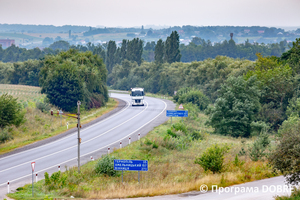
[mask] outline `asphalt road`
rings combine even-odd
[[[224,188],[215,187],[213,191],[212,190],[208,191],[202,190],[204,191],[195,191],[181,194],[171,195],[157,196],[153,197],[133,198],[129,200],[275,200],[275,196],[291,195],[291,187],[289,187],[285,184],[285,180],[283,176],[278,176],[280,177],[275,177],[246,183]]]
[[[120,148],[120,141],[123,147],[129,143],[129,137],[132,142],[138,139],[138,135],[144,136],[154,127],[168,120],[166,116],[166,109],[174,109],[175,105],[170,101],[157,99],[149,97],[145,97],[145,106],[137,107],[130,106],[130,96],[127,94],[118,94],[112,93],[111,96],[127,102],[126,106],[118,112],[111,116],[97,123],[85,128],[81,129],[81,136],[82,140],[81,147],[81,165],[91,160],[89,157],[98,158],[107,153],[109,147],[111,152],[115,148]],[[35,162],[35,170],[34,174],[38,173],[38,177],[43,177],[44,172],[52,173],[58,170],[58,165],[63,172],[64,168],[77,165],[77,131],[74,131],[72,134],[49,143],[31,149],[16,153],[10,154],[0,158],[0,199],[2,199],[7,192],[7,182],[10,181],[10,190],[14,190],[18,187],[31,182],[31,162]]]

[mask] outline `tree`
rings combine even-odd
[[[127,56],[126,56],[129,61],[134,61],[138,63],[139,66],[142,62],[143,46],[143,41],[138,38],[134,38],[133,40],[129,41],[128,40],[127,49]]]
[[[270,156],[270,161],[274,168],[279,170],[284,175],[286,179],[289,184],[297,185],[300,181],[300,153],[299,155],[300,149],[300,121],[299,117],[293,116],[286,121],[285,121],[280,129],[281,136],[280,143],[273,152]]]
[[[251,124],[255,119],[257,113],[258,113],[260,106],[259,100],[260,92],[257,86],[255,77],[252,77],[246,81],[241,77],[229,77],[226,81],[222,86],[219,92],[220,96],[216,101],[214,107],[212,107],[207,111],[209,115],[209,119],[208,124],[215,128],[215,132],[222,135],[229,135],[235,137],[249,137],[251,132]]]
[[[19,103],[17,102],[17,98],[13,98],[13,96],[6,94],[4,94],[0,96],[0,127],[1,129],[5,128],[5,127],[13,124],[17,126],[21,124],[24,118],[24,113],[21,113],[21,107]]]
[[[47,98],[49,99],[50,103],[64,109],[66,111],[73,111],[75,107],[76,109],[77,101],[79,100],[83,101],[84,92],[83,87],[83,81],[77,74],[76,66],[69,62],[70,63],[65,63],[61,65],[61,67],[57,69],[51,77],[51,78],[45,88],[47,92]]]
[[[47,46],[53,43],[53,38],[48,37],[44,38],[44,40],[42,42],[43,45],[46,46]]]
[[[164,41],[163,43],[162,39],[159,39],[155,47],[155,62],[158,63],[163,63],[164,57]]]
[[[46,56],[43,67],[40,72],[40,85],[42,88],[42,92],[47,94],[47,96],[52,104],[56,105],[65,110],[70,111],[76,108],[76,103],[79,99],[83,106],[88,109],[105,105],[108,99],[108,94],[106,86],[107,76],[107,71],[102,59],[98,55],[94,55],[89,51],[81,53],[74,49],[71,49],[65,52],[61,52],[55,56]]]
[[[117,48],[116,50],[116,45],[115,41],[109,41],[107,49],[106,64],[108,72],[111,73],[114,66],[116,64],[115,59],[115,55]]]
[[[178,31],[172,31],[171,35],[168,37],[167,38],[165,45],[165,56],[164,58],[166,62],[171,63],[176,62],[180,62],[181,56],[179,48],[179,36],[177,32]]]
[[[293,42],[293,47],[288,51],[282,54],[281,59],[282,60],[286,62],[292,67],[295,72],[299,73],[300,71],[300,38],[297,38],[295,42]]]
[[[53,49],[51,50],[57,50],[55,49],[67,51],[70,47],[70,44],[68,42],[61,40],[59,41],[57,41],[50,45],[49,48]]]

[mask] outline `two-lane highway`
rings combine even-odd
[[[145,97],[145,106],[137,107],[132,107],[130,104],[130,96],[127,94],[112,94],[112,96],[128,103],[126,105],[121,111],[93,125],[81,130],[81,134],[82,142],[80,146],[81,150],[81,157],[88,157],[92,155],[95,157],[99,157],[101,151],[107,150],[108,147],[117,147],[120,141],[123,141],[123,146],[128,143],[128,137],[132,137],[133,140],[137,138],[137,134],[145,135],[150,130],[154,127],[164,122],[168,119],[165,116],[166,109],[174,109],[174,104],[169,101],[165,101],[149,97]],[[12,186],[25,180],[28,182],[31,176],[31,162],[36,162],[35,173],[43,174],[46,171],[52,172],[59,166],[65,166],[63,165],[74,166],[77,162],[77,131],[74,131],[74,133],[51,143],[18,153],[7,156],[0,159],[0,199],[6,192],[5,188],[8,180]],[[83,160],[82,164],[88,160],[88,159]]]

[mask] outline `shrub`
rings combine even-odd
[[[300,153],[299,155],[300,149],[300,120],[298,120],[293,126],[288,129],[283,129],[281,133],[280,143],[276,148],[271,154],[269,158],[270,161],[274,168],[280,170],[283,175],[285,176],[286,180],[289,184],[298,185],[296,184],[300,182],[300,163],[299,165],[300,157]]]
[[[205,110],[210,102],[208,97],[207,97],[199,90],[192,88],[181,88],[173,98],[176,102],[181,103],[192,103],[196,105],[197,105],[200,110]]]
[[[193,130],[191,134],[192,140],[197,140],[201,139],[202,140],[204,138],[202,134],[199,132],[201,131]]]
[[[65,173],[61,173],[60,171],[53,173],[49,179],[49,175],[46,171],[44,175],[45,179],[45,184],[46,188],[50,191],[51,190],[62,188],[66,186],[67,175]]]
[[[270,143],[269,136],[267,133],[261,133],[257,139],[254,142],[252,146],[250,146],[249,151],[249,155],[251,160],[253,161],[257,161],[262,158],[267,156],[266,152],[265,152],[267,147],[268,147]]]
[[[109,156],[107,155],[103,157],[97,162],[97,163],[95,167],[95,172],[98,174],[105,174],[109,176],[115,176],[117,175],[117,171],[114,170],[114,160],[117,159],[113,156]]]
[[[185,123],[178,122],[172,125],[172,129],[176,131],[181,131],[186,134],[187,132],[187,127],[183,124]]]
[[[5,142],[10,140],[14,138],[13,137],[10,132],[6,129],[2,129],[2,131],[0,128],[0,145],[1,143],[5,143]]]
[[[206,149],[206,150],[202,155],[201,157],[197,158],[196,157],[195,163],[200,165],[206,171],[210,170],[211,171],[214,173],[220,173],[222,170],[224,166],[223,161],[224,163],[224,154],[228,152],[230,148],[226,145],[218,146],[220,145],[216,144],[212,146]]]
[[[17,102],[17,98],[13,98],[13,96],[6,94],[4,94],[0,96],[0,128],[4,128],[5,127],[13,124],[17,126],[18,126],[23,122],[25,113],[21,111],[21,105]]]
[[[51,107],[52,106],[48,103],[44,101],[45,102],[37,102],[36,104],[36,108],[42,111],[42,112],[46,112],[50,111]]]

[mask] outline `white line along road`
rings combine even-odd
[[[108,147],[112,150],[120,147],[120,141],[122,141],[123,147],[129,143],[128,138],[130,137],[132,142],[138,139],[138,134],[144,135],[154,127],[164,122],[168,119],[165,113],[167,109],[174,109],[175,105],[170,101],[162,100],[145,96],[145,106],[137,107],[133,107],[129,104],[130,100],[130,96],[127,94],[118,94],[112,93],[112,97],[120,99],[126,102],[127,104],[122,110],[107,118],[95,124],[81,130],[81,136],[82,140],[81,147],[81,158],[83,158],[83,163],[90,161],[90,157],[99,158],[102,154],[106,154]],[[76,130],[70,135],[60,139],[38,147],[18,153],[6,156],[0,159],[0,200],[7,191],[7,180],[10,180],[10,187],[15,189],[25,183],[30,183],[31,171],[31,162],[35,162],[35,173],[41,174],[41,178],[46,171],[50,173],[57,171],[57,167],[60,166],[64,168],[63,166],[76,166],[77,160],[77,132]]]

